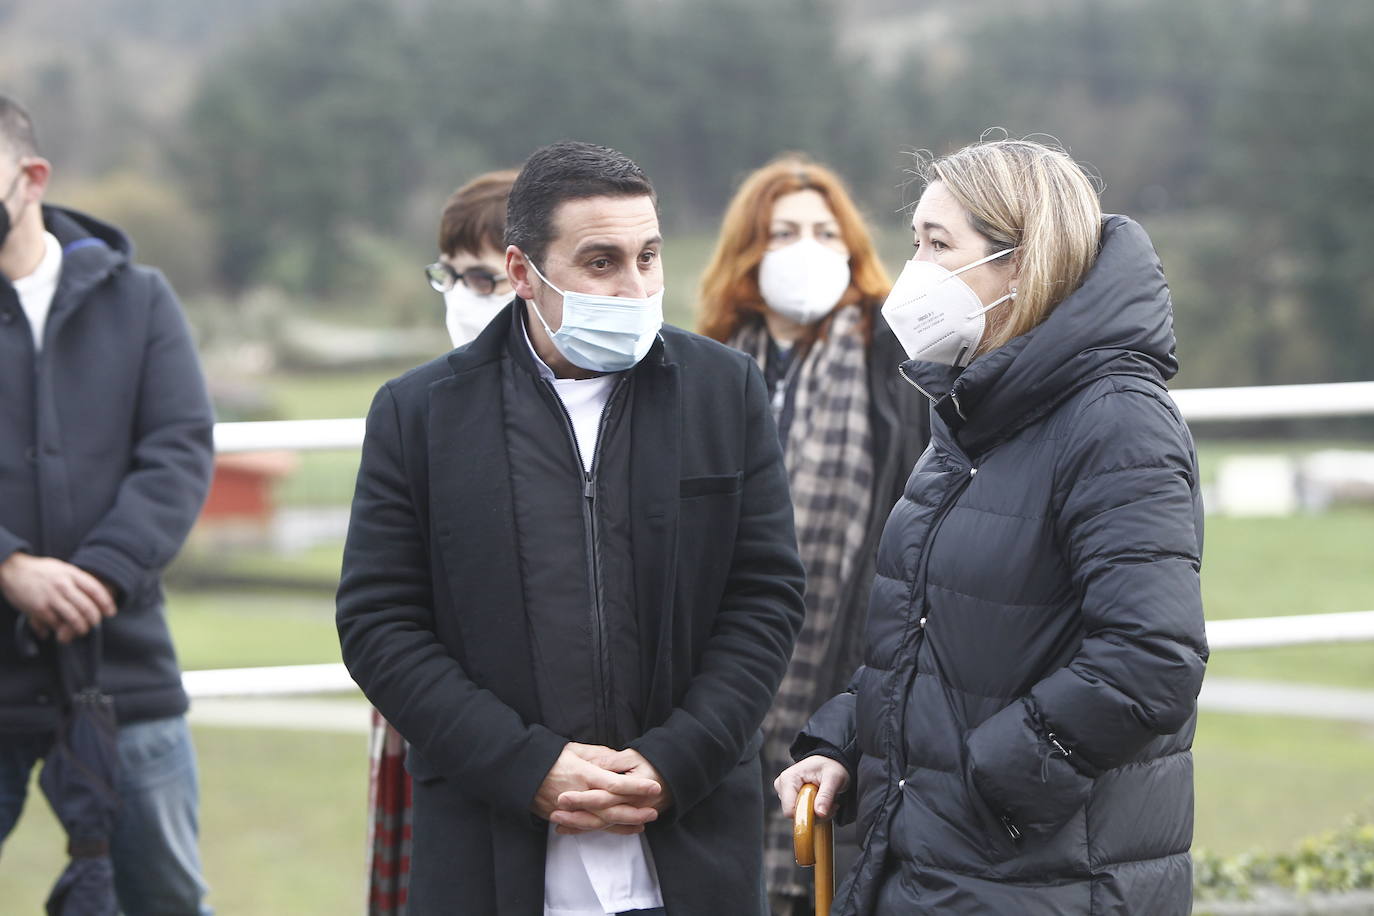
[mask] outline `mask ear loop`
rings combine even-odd
[[[526,256],[526,263],[545,284],[556,292],[561,296],[567,295],[547,279],[538,268],[531,259]],[[554,337],[555,333],[543,318],[542,313],[534,299],[528,300],[534,308],[535,313],[550,339]]]
[[[963,267],[950,275],[955,276],[999,258],[1016,250],[1015,246],[987,256]],[[1016,289],[1012,288],[1008,294],[981,308],[966,315],[965,320],[971,320],[984,314],[1003,302],[1016,299]]]
[[[16,173],[8,188],[0,198],[0,202],[7,202],[17,188],[20,179],[24,177],[24,170],[23,161],[21,158],[19,170]]]
[[[984,314],[1005,301],[1016,299],[1016,289],[1013,287],[1009,293],[989,304],[968,314],[965,320],[971,320]]]
[[[8,188],[0,198],[0,206],[5,208],[10,228],[17,222],[18,216],[22,209],[17,210],[12,213],[9,212],[8,200],[14,193],[18,186],[20,179],[24,177],[23,159],[20,160],[21,165]]]

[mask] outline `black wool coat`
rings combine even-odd
[[[370,410],[338,597],[337,619],[344,662],[371,701],[411,744],[417,826],[411,881],[412,913],[541,914],[547,824],[528,812],[535,793],[567,740],[542,724],[517,547],[500,364],[510,357],[510,308],[474,341],[383,386]],[[628,487],[635,595],[642,664],[644,731],[631,742],[663,776],[675,803],[647,832],[668,912],[678,914],[758,913],[761,908],[762,794],[758,759],[759,725],[783,674],[802,618],[803,573],[797,553],[786,476],[761,374],[747,355],[666,325],[647,357],[634,370]]]
[[[837,896],[836,914],[1186,914],[1191,909],[1192,761],[1195,704],[1207,656],[1199,582],[1202,517],[1194,444],[1164,385],[1176,370],[1170,299],[1159,262],[1143,230],[1127,218],[1104,219],[1100,254],[1085,282],[1039,326],[960,371],[911,362],[903,371],[934,400],[932,445],[915,467],[882,537],[866,633],[865,661],[848,692],[824,705],[797,740],[793,754],[825,753],[845,763],[858,783],[842,814],[859,818],[865,849]]]

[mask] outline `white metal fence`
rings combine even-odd
[[[1374,382],[1174,390],[1172,394],[1185,418],[1193,423],[1374,415]],[[1374,611],[1211,621],[1207,625],[1208,642],[1214,651],[1328,643],[1374,641]],[[294,696],[313,694],[353,693],[358,691],[342,663],[184,672],[184,682],[189,693],[197,698]],[[348,450],[360,448],[364,433],[364,420],[356,418],[315,420],[220,423],[215,428],[216,449],[221,453],[287,450],[292,451]]]
[[[1172,394],[1183,415],[1191,422],[1216,422],[1374,415],[1374,382],[1194,389],[1175,390]],[[360,418],[220,423],[215,426],[215,448],[221,453],[286,450],[294,451],[345,450],[361,447],[365,422]]]
[[[1207,625],[1208,642],[1212,650],[1252,649],[1285,646],[1374,641],[1374,611],[1211,621]],[[200,698],[295,696],[321,694],[357,693],[357,688],[342,663],[192,671],[184,672],[183,680],[189,695]]]

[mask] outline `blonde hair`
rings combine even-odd
[[[973,228],[989,240],[988,255],[999,249],[1016,247],[1011,256],[1018,279],[1016,295],[999,321],[991,322],[980,350],[986,353],[1033,329],[1082,282],[1098,254],[1101,226],[1101,208],[1094,180],[1062,149],[1031,140],[1002,139],[976,143],[925,164],[919,173],[927,185],[938,180],[966,210]]]

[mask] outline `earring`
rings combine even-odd
[[[1010,299],[1015,300],[1017,296],[1017,287],[1010,287]]]

